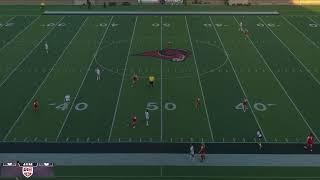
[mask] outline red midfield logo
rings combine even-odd
[[[22,174],[27,178],[31,177],[33,174],[33,167],[22,167]]]
[[[136,55],[143,56],[147,56],[161,59],[168,60],[176,62],[181,62],[187,59],[190,54],[191,54],[188,50],[180,49],[164,49],[162,50],[146,51],[140,54],[138,54]]]

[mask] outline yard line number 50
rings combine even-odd
[[[147,102],[147,107],[145,108],[151,111],[154,111],[159,109],[159,107],[158,103],[154,102],[149,102],[148,104]],[[164,108],[169,111],[177,110],[176,109],[176,104],[175,104],[171,102],[168,102],[164,104]]]

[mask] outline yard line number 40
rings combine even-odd
[[[275,104],[266,104],[258,102],[259,103],[254,103],[253,106],[254,109],[261,112],[266,111],[268,108],[269,107],[277,105]],[[243,103],[239,103],[239,104],[235,106],[235,109],[239,110],[243,110]]]
[[[78,111],[83,111],[87,109],[88,108],[88,104],[83,102],[79,102],[81,103],[77,103],[74,107],[75,110]],[[66,102],[64,103],[63,103],[55,107],[56,109],[61,111],[65,111],[69,108],[69,104],[71,103]]]
[[[10,27],[14,25],[14,23],[4,23],[4,24],[0,22],[0,27]]]

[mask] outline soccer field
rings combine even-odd
[[[318,142],[320,126],[319,118],[320,64],[320,18],[319,14],[309,15],[249,16],[74,16],[8,15],[4,13],[0,17],[0,82],[1,116],[0,137],[1,141],[44,142],[223,142],[247,143],[256,141],[255,136],[257,129],[262,130],[264,142],[289,143],[304,143],[307,134],[314,133]],[[145,126],[144,113],[145,109],[149,109],[151,118],[150,126]],[[244,113],[240,104],[246,97],[249,101],[249,110]],[[128,127],[134,114],[138,119],[138,124],[135,129]],[[32,103],[37,99],[41,103],[39,112],[33,112]],[[133,73],[139,74],[140,78],[135,87],[131,87]],[[155,76],[155,86],[150,88],[147,77],[151,75]],[[239,29],[240,21],[249,32],[248,38]],[[102,69],[101,80],[96,80],[95,68]],[[64,102],[65,94],[71,96],[70,104]],[[200,109],[195,108],[196,97],[200,98]],[[47,41],[50,53],[46,53],[44,45]],[[157,57],[159,53],[165,56]]]

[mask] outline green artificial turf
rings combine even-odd
[[[267,142],[303,142],[306,135],[310,132],[318,132],[320,128],[318,107],[319,75],[319,64],[317,60],[320,56],[319,16],[296,16],[292,15],[280,16],[116,16],[14,16],[6,15],[5,8],[1,6],[0,12],[4,13],[0,18],[1,55],[0,70],[0,97],[4,103],[0,105],[2,112],[0,137],[4,141],[97,141],[101,142],[138,141],[189,142],[193,141],[222,142],[254,142],[256,129],[261,129]],[[140,56],[142,52],[159,50],[164,48],[182,49],[191,53],[184,61],[178,62],[145,56]],[[240,104],[245,97],[249,98],[250,106],[249,111],[243,112]],[[150,127],[145,125],[144,112],[147,107],[150,111],[151,117]],[[32,112],[32,102],[37,98],[40,102],[40,112]],[[132,116],[138,116],[138,126],[134,129],[129,127]],[[139,74],[140,79],[135,87],[131,87],[133,73]],[[238,30],[240,21],[249,32],[249,38]],[[147,79],[151,75],[156,76],[155,87],[149,87]],[[102,79],[97,82],[95,72],[96,67],[102,70]],[[64,95],[71,95],[71,103],[64,104]],[[195,109],[195,100],[200,97],[200,109]],[[45,52],[44,45],[46,41],[49,46],[49,54]],[[15,9],[18,13],[20,6],[4,6]],[[146,6],[146,10],[157,7]],[[281,9],[291,10],[286,6]],[[59,7],[65,9],[76,7]],[[196,11],[200,8],[192,6]],[[281,7],[271,6],[271,9]],[[266,7],[256,7],[260,10]],[[33,5],[25,8],[32,9]],[[302,8],[292,7],[293,10]],[[219,7],[207,7],[215,9]]]

